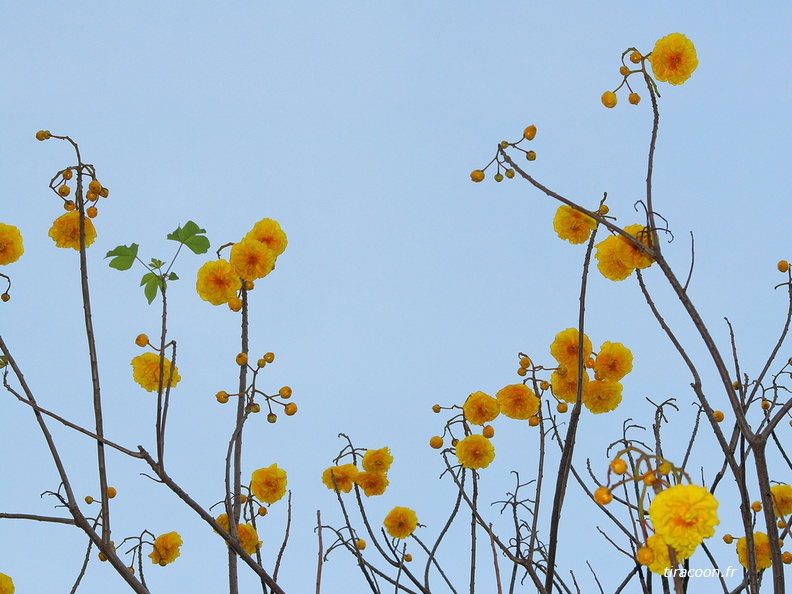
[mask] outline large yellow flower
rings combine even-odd
[[[146,390],[151,392],[159,390],[160,372],[160,356],[150,352],[134,357],[131,362],[133,369],[133,379]],[[171,374],[171,363],[166,357],[164,360],[164,375],[166,379],[163,382],[163,387],[167,387],[169,379],[170,381],[170,387],[175,387],[181,379],[178,371],[178,367],[174,366]]]
[[[364,492],[367,497],[379,495],[383,494],[389,484],[389,482],[385,473],[367,472],[361,472],[356,475],[355,482]]]
[[[328,489],[334,490],[333,478],[336,484],[338,491],[347,493],[351,490],[359,471],[354,464],[344,464],[346,465],[334,466],[329,468],[324,471],[322,477],[322,481]]]
[[[560,239],[566,240],[573,244],[580,244],[585,242],[590,237],[591,233],[597,226],[597,221],[592,218],[563,203],[557,210],[553,222],[553,227]]]
[[[599,414],[612,411],[619,405],[622,399],[622,386],[619,382],[615,381],[595,380],[586,384],[584,388],[582,403],[594,414]]]
[[[648,568],[655,574],[663,575],[667,569],[671,567],[669,548],[660,535],[654,534],[647,539],[646,545],[652,552],[654,557],[652,562],[648,564]],[[675,550],[677,561],[680,562],[685,559]]]
[[[268,218],[265,218],[255,224],[252,230],[245,236],[247,237],[266,244],[274,253],[276,257],[284,252],[288,243],[286,234],[282,230],[278,222]]]
[[[230,263],[236,275],[247,280],[254,280],[268,275],[274,268],[276,256],[267,244],[249,238],[245,238],[232,246],[230,257]]]
[[[379,449],[366,451],[363,457],[362,462],[363,470],[369,473],[385,473],[389,470],[393,460],[393,458],[388,447],[384,447]]]
[[[493,460],[495,456],[494,447],[488,438],[478,434],[472,434],[459,441],[456,446],[456,454],[463,467],[473,469],[486,468]]]
[[[57,247],[64,248],[72,248],[76,250],[80,250],[80,238],[79,215],[78,211],[71,211],[65,213],[56,219],[49,231],[49,236],[54,240]],[[97,235],[95,228],[90,218],[85,217],[85,243],[86,247],[90,246],[94,241]]]
[[[769,541],[768,536],[764,533],[756,531],[753,535],[756,560],[756,566],[757,572],[768,568],[772,565]],[[738,560],[743,567],[748,568],[748,558],[747,537],[741,537],[738,541],[736,547],[738,555]]]
[[[540,401],[533,391],[525,385],[520,383],[506,386],[496,393],[496,397],[500,407],[500,411],[506,416],[513,419],[525,420],[536,414],[540,405]]]
[[[277,502],[285,495],[287,482],[287,475],[285,470],[278,468],[277,464],[272,464],[270,467],[262,468],[256,470],[252,473],[250,487],[251,491],[256,498],[261,501],[270,504]]]
[[[463,405],[463,413],[466,420],[475,425],[482,425],[495,419],[501,411],[497,400],[481,391],[477,391],[469,396]]]
[[[596,245],[595,257],[598,261],[597,266],[601,273],[607,278],[614,281],[624,280],[632,274],[633,270],[646,268],[653,263],[653,259],[642,251],[627,239],[620,235],[612,235]],[[635,224],[625,227],[624,231],[637,239],[646,246],[653,246],[652,237],[643,225]]]
[[[166,565],[172,562],[180,556],[180,547],[183,543],[181,536],[176,532],[171,532],[158,536],[155,541],[153,549],[149,556],[154,564],[158,564],[162,566]]]
[[[12,225],[0,223],[0,265],[6,265],[14,262],[20,258],[24,251],[22,237],[18,228]]]
[[[570,372],[577,373],[579,358],[579,333],[577,328],[569,328],[558,333],[554,339],[550,346],[550,354],[561,364],[565,365]],[[584,333],[583,340],[583,360],[588,359],[592,352],[592,345],[590,340]]]
[[[262,542],[259,541],[257,533],[254,527],[250,524],[246,523],[247,524],[239,524],[237,528],[237,533],[239,541],[244,550],[251,556],[255,553],[257,548],[261,546]]]
[[[720,524],[717,515],[718,502],[706,488],[696,485],[683,485],[679,484],[664,490],[655,497],[649,508],[649,514],[656,533],[662,537],[665,543],[673,548],[686,558],[691,556],[703,539],[711,537],[715,531],[714,526]]]
[[[621,343],[614,343],[606,341],[602,345],[596,357],[594,365],[595,379],[614,381],[619,381],[632,370],[633,357],[631,351]]]
[[[575,403],[577,399],[578,378],[576,372],[568,371],[565,375],[561,375],[558,371],[554,371],[551,375],[551,385],[553,394],[558,398],[567,402]],[[583,379],[583,392],[585,395],[586,387],[589,382],[588,372],[584,370]]]
[[[196,286],[197,292],[202,299],[214,305],[221,305],[236,297],[237,293],[241,287],[241,282],[239,274],[235,272],[230,263],[222,259],[207,262],[198,270]]]
[[[395,506],[387,515],[384,520],[383,524],[388,534],[394,538],[404,539],[410,536],[416,528],[418,523],[416,513],[410,509],[405,507]]]
[[[689,78],[698,65],[698,61],[694,44],[684,35],[679,33],[672,33],[658,40],[649,58],[654,76],[658,81],[667,82],[674,85],[682,84]]]
[[[630,259],[630,265],[635,268],[642,269],[649,267],[654,261],[651,257],[645,253],[621,235],[619,239],[627,245],[627,253]],[[653,237],[648,231],[646,227],[640,224],[634,224],[625,227],[624,231],[635,238],[648,247],[652,247],[656,242],[656,236]]]
[[[773,500],[776,517],[786,516],[792,513],[792,486],[785,484],[771,486],[771,493]]]
[[[14,594],[15,588],[13,581],[10,577],[4,574],[0,573],[0,594]]]

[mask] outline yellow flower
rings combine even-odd
[[[22,237],[18,228],[12,225],[0,223],[0,265],[6,265],[14,262],[20,258],[24,251]]]
[[[367,497],[379,495],[383,494],[389,484],[389,482],[385,473],[367,472],[361,472],[356,475],[355,482],[359,487],[363,489],[364,493]]]
[[[0,594],[14,594],[15,588],[13,581],[10,577],[4,574],[0,573]]]
[[[229,531],[229,523],[227,514],[223,513],[216,518],[216,522],[227,532]]]
[[[383,525],[390,536],[394,538],[404,539],[410,536],[416,528],[418,523],[416,513],[411,509],[404,507],[396,506],[388,513],[384,520]]]
[[[245,236],[247,237],[266,244],[274,253],[276,257],[284,252],[288,243],[286,234],[282,230],[278,222],[268,218],[265,218],[255,224],[252,230]]]
[[[648,568],[655,574],[663,575],[668,568],[671,568],[671,564],[669,552],[669,548],[660,535],[654,534],[647,539],[646,545],[652,552],[654,556],[653,561],[648,564]],[[677,561],[681,562],[684,558],[675,550]]]
[[[213,261],[208,261],[197,272],[196,290],[200,297],[214,305],[221,305],[236,297],[237,293],[240,289],[242,284],[238,273],[236,273],[228,261],[221,259]]]
[[[359,472],[355,465],[351,464],[334,466],[327,469],[323,472],[322,481],[328,489],[334,490],[333,478],[335,482],[338,491],[348,493],[352,488],[352,486]]]
[[[772,565],[770,548],[768,536],[764,533],[756,531],[753,535],[756,560],[756,566],[757,572],[768,568]],[[738,541],[736,547],[740,564],[747,569],[748,561],[747,538],[742,536]]]
[[[277,502],[285,495],[287,482],[287,475],[285,470],[278,468],[277,464],[273,464],[266,468],[260,468],[252,473],[250,489],[254,496],[260,501],[270,504]]]
[[[160,356],[153,353],[145,353],[135,357],[130,361],[133,368],[133,379],[146,390],[151,392],[159,390],[160,372]],[[171,363],[166,357],[164,360],[164,372],[166,380],[163,383],[163,388],[168,386],[168,380],[170,380],[170,387],[175,387],[181,379],[178,371],[178,367],[174,366],[171,374]]]
[[[250,524],[239,524],[237,528],[237,535],[240,543],[243,548],[249,555],[253,555],[258,547],[260,547],[262,543],[258,539],[257,533],[254,527]]]
[[[649,514],[656,533],[660,535],[668,546],[672,547],[686,558],[692,555],[696,548],[705,539],[715,534],[714,526],[720,524],[717,515],[718,502],[706,488],[696,485],[683,485],[679,484],[664,490],[655,497],[649,508]]]
[[[538,411],[540,404],[539,398],[534,394],[532,390],[525,385],[520,383],[506,386],[497,392],[496,397],[502,413],[509,418],[523,420],[528,419]]]
[[[595,246],[596,248],[595,257],[598,261],[597,266],[601,273],[607,278],[614,281],[624,280],[631,275],[633,270],[637,268],[642,269],[651,265],[653,261],[651,257],[645,254],[628,240],[620,235],[611,235]],[[637,224],[625,227],[624,231],[636,238],[645,245],[649,246],[653,245],[651,236],[643,225]]]
[[[56,219],[50,229],[48,234],[55,242],[57,247],[64,248],[72,248],[76,250],[80,250],[80,239],[79,214],[76,210],[65,213]],[[91,220],[85,217],[85,243],[86,247],[90,246],[96,238],[97,234],[94,226]]]
[[[463,413],[466,420],[475,425],[482,425],[495,419],[501,411],[497,400],[481,391],[477,391],[469,396],[463,405]]]
[[[567,402],[575,403],[577,398],[577,392],[578,380],[576,372],[568,371],[563,377],[558,371],[554,371],[551,375],[551,385],[553,394],[558,398]],[[587,384],[589,383],[589,377],[587,371],[584,371],[583,378],[583,393],[585,394]]]
[[[773,500],[775,513],[777,517],[789,515],[792,511],[792,487],[786,484],[785,484],[771,486],[771,493]]]
[[[622,386],[619,382],[615,381],[595,380],[586,384],[584,388],[582,403],[594,414],[599,414],[612,411],[619,405],[622,399]]]
[[[588,240],[592,231],[597,227],[597,221],[592,218],[563,203],[557,210],[553,222],[553,227],[560,239],[569,241],[572,244],[581,244]]]
[[[653,263],[653,259],[625,238],[620,236],[620,240],[626,244],[627,248],[627,253],[631,261],[630,263],[634,268],[643,269],[648,267]],[[647,247],[652,247],[656,242],[656,237],[652,237],[644,225],[638,224],[633,224],[624,228],[624,231],[637,239]]]
[[[576,373],[578,368],[579,354],[579,333],[577,328],[569,328],[558,333],[550,346],[550,353],[559,363],[565,365],[570,372]],[[592,352],[592,345],[590,340],[584,333],[583,340],[583,360],[588,359]]]
[[[274,253],[267,244],[254,240],[256,239],[246,238],[232,246],[230,257],[230,263],[236,275],[246,280],[253,280],[264,277],[270,273],[274,267],[276,257]]]
[[[694,44],[684,35],[679,33],[672,33],[658,40],[649,58],[654,76],[658,81],[667,82],[674,85],[682,84],[689,78],[698,65],[698,61]]]
[[[389,470],[393,460],[393,458],[388,447],[384,447],[376,450],[368,450],[364,455],[362,461],[363,470],[369,473],[385,473]]]
[[[602,345],[596,357],[594,365],[595,379],[610,381],[617,381],[621,379],[631,371],[633,358],[631,351],[625,347],[622,343],[614,343],[605,341]]]
[[[154,564],[158,564],[162,566],[166,565],[174,561],[180,556],[180,552],[179,548],[183,543],[181,536],[176,532],[171,532],[157,537],[154,543],[153,549],[149,556]]]
[[[476,434],[472,434],[459,441],[456,446],[456,454],[463,467],[473,469],[486,468],[493,460],[495,456],[494,447],[488,439],[482,435]]]

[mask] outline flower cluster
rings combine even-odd
[[[176,532],[170,532],[157,537],[154,543],[152,552],[149,555],[153,563],[164,566],[176,560],[180,555],[180,548],[183,543],[181,536]]]
[[[628,239],[619,234],[610,236],[596,245],[596,251],[597,267],[606,278],[615,281],[623,280],[630,276],[635,269],[645,269],[653,263],[654,259]],[[636,224],[625,227],[624,231],[650,249],[655,244],[655,236],[642,225]]]
[[[274,269],[277,257],[283,253],[288,243],[286,235],[276,221],[266,218],[255,224],[242,240],[232,245],[229,260],[222,259],[206,262],[198,271],[197,276],[196,289],[200,297],[214,305],[228,304],[232,310],[239,311],[241,304],[238,294],[244,282],[247,290],[253,289],[253,280],[265,277]]]
[[[362,471],[359,470],[355,464],[346,464],[329,467],[323,472],[322,479],[323,484],[329,489],[347,493],[351,491],[354,484],[361,488],[367,497],[383,494],[389,484],[387,474],[393,461],[393,458],[388,447],[384,447],[376,450],[367,450],[361,461]]]
[[[266,366],[274,361],[276,355],[272,352],[267,352],[257,360],[255,366],[249,364],[249,358],[247,353],[238,353],[235,357],[235,363],[240,366],[246,366],[252,373],[252,378],[247,388],[241,392],[230,394],[224,390],[218,391],[215,396],[216,400],[222,404],[228,403],[231,397],[246,397],[245,411],[249,413],[261,413],[261,404],[256,401],[257,396],[263,397],[268,409],[267,421],[271,423],[277,422],[277,416],[273,410],[273,404],[284,407],[284,412],[288,417],[297,414],[298,406],[293,402],[287,402],[291,397],[293,392],[291,387],[287,386],[281,387],[276,394],[269,395],[257,388],[258,373]]]
[[[495,181],[500,183],[505,177],[512,180],[515,176],[515,170],[505,161],[503,151],[508,148],[514,148],[523,153],[528,161],[534,161],[536,158],[536,152],[532,150],[527,150],[519,146],[523,141],[531,141],[536,137],[537,129],[535,125],[530,125],[524,129],[522,138],[515,142],[509,142],[505,140],[500,142],[495,157],[482,169],[477,169],[471,172],[470,177],[473,182],[482,182],[485,178],[485,171],[494,163],[496,163],[497,171],[494,177]],[[504,170],[503,175],[500,170]]]

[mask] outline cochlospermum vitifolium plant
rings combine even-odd
[[[24,252],[23,241],[20,230],[15,226],[3,223],[0,223],[0,266],[5,266],[14,263],[21,257]],[[11,278],[4,273],[0,273],[0,277],[4,279],[6,283],[0,296],[0,300],[4,303],[10,301]]]

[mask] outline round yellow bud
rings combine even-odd
[[[140,334],[136,337],[135,342],[135,344],[140,347],[144,347],[148,345],[149,343],[149,339],[147,335],[145,334]]]
[[[627,66],[623,65],[622,65],[619,70],[619,71],[621,75],[626,77],[630,72],[629,68]]]
[[[491,425],[487,425],[483,427],[482,431],[482,435],[487,438],[489,439],[493,437],[495,433],[494,429]]]
[[[613,500],[613,496],[608,488],[604,486],[600,486],[595,490],[594,495],[594,499],[598,504],[603,505],[607,505]]]
[[[723,421],[725,417],[723,412],[721,411],[714,411],[713,413],[713,417],[715,421],[719,423]]]
[[[792,554],[788,551],[787,551],[782,554],[782,562],[785,564],[792,564]]]
[[[610,462],[610,467],[611,471],[618,475],[622,475],[626,472],[627,468],[627,464],[622,458],[616,458]]]
[[[761,403],[761,408],[766,411],[770,409],[771,407],[771,403],[769,400],[763,399]]]
[[[647,471],[641,478],[645,485],[650,486],[656,482],[657,478],[653,471]]]
[[[96,192],[88,191],[85,196],[88,201],[94,202],[98,199],[98,195]]]
[[[732,544],[734,539],[732,535],[730,534],[726,534],[722,537],[725,544]]]
[[[673,470],[673,466],[669,461],[665,461],[660,464],[657,471],[660,475],[665,476],[669,474]]]
[[[270,352],[268,352],[264,355],[264,359],[267,363],[271,363],[273,362],[275,357],[274,353]]]
[[[97,193],[101,190],[101,183],[94,179],[89,183],[88,189],[89,187],[89,191]]]
[[[91,206],[86,209],[86,215],[90,218],[95,218],[98,214],[98,210],[95,206]]]
[[[789,265],[788,261],[784,260],[780,260],[777,264],[777,268],[780,272],[785,273],[789,270]]]
[[[117,494],[117,489],[111,486],[107,488],[107,497],[110,499],[115,498]]]
[[[101,562],[106,562],[107,560],[107,558],[104,553],[100,552],[99,551],[98,558]]]
[[[36,133],[36,139],[40,141],[46,140],[50,138],[51,137],[51,133],[47,130],[41,130]]]
[[[257,514],[260,516],[265,516],[268,512],[267,508],[266,507],[260,506],[257,511]]]
[[[228,402],[229,400],[229,395],[224,391],[219,391],[216,395],[216,399],[219,403],[224,404]]]
[[[444,441],[442,437],[438,436],[434,436],[430,438],[429,443],[431,448],[435,449],[439,449],[443,447],[443,445]]]
[[[287,399],[291,397],[292,395],[292,389],[288,386],[284,386],[279,389],[279,394],[282,398]]]
[[[269,413],[267,416],[267,422],[275,424],[277,420],[277,415],[273,413]]]
[[[404,561],[407,562],[411,562],[413,559],[412,555],[408,553],[404,555]]]
[[[59,187],[57,191],[58,191],[58,193],[61,197],[65,197],[69,195],[70,193],[70,187],[64,184]]]
[[[526,153],[526,159],[529,161],[533,161],[536,159],[536,155],[535,151],[531,150]]]
[[[640,101],[641,100],[640,96],[636,93],[635,94],[634,92],[629,94],[628,99],[629,103],[633,105],[637,105]]]
[[[242,504],[246,503],[247,499],[247,497],[245,494],[241,494],[239,499]]]
[[[88,504],[92,504],[94,501],[93,497],[89,496],[86,496],[84,499],[87,505]]]
[[[107,198],[109,194],[109,190],[105,187],[102,187],[99,192],[99,196],[104,197],[102,198]]]
[[[641,54],[637,51],[633,51],[630,55],[629,60],[633,63],[637,64],[641,62],[642,58]]]
[[[526,368],[530,367],[531,363],[531,362],[530,358],[526,357],[521,357],[519,361],[519,366],[522,368]]]
[[[248,360],[248,355],[245,353],[240,353],[235,357],[236,364],[242,366],[247,364]]]
[[[284,407],[284,411],[287,416],[292,416],[297,413],[298,408],[296,404],[292,402],[290,402]]]
[[[563,414],[567,412],[568,410],[568,404],[565,402],[558,402],[557,407],[557,412]]]
[[[477,183],[483,181],[484,177],[485,179],[485,174],[483,170],[477,170],[479,169],[472,171],[470,175],[472,181]]]
[[[544,391],[545,390],[549,389],[550,385],[549,381],[543,380],[540,383],[540,389]]]
[[[609,208],[606,204],[601,204],[598,210],[599,214],[603,215],[603,216],[608,214],[610,209]]]
[[[527,374],[527,369],[523,368],[524,367],[519,367],[517,370],[517,374],[522,377],[526,376]]]
[[[252,403],[249,407],[250,412],[254,414],[256,414],[260,412],[261,411],[261,407],[259,403]]]
[[[535,125],[531,125],[527,127],[526,127],[523,133],[523,137],[527,140],[533,140],[536,134],[537,130],[536,126]]]
[[[761,512],[762,508],[762,504],[758,501],[754,501],[751,505],[752,512],[753,511],[757,513]]]
[[[67,169],[62,171],[62,175],[64,179],[64,180],[68,180],[72,179],[73,175],[73,173],[71,169]]]
[[[238,297],[234,297],[228,301],[228,306],[231,311],[237,312],[241,311],[243,304],[242,300]]]
[[[612,108],[616,106],[617,102],[617,97],[615,93],[611,91],[607,91],[602,94],[601,99],[603,105],[607,108]]]
[[[361,551],[365,549],[367,545],[365,540],[361,539],[357,539],[355,543],[356,548]]]
[[[505,172],[505,176],[510,179],[513,179],[515,176],[515,171],[512,169],[507,169]]]
[[[535,415],[532,415],[528,420],[528,422],[529,426],[534,427],[539,425],[539,417]]]
[[[8,292],[4,292],[1,296],[0,294],[0,300],[2,300],[2,302],[8,302],[11,298],[10,294]]]
[[[432,411],[435,413],[439,413],[441,412],[441,408],[439,404],[434,404],[432,407]]]
[[[647,546],[643,546],[637,551],[636,558],[639,564],[646,566],[650,565],[654,560],[655,555],[653,551]]]

